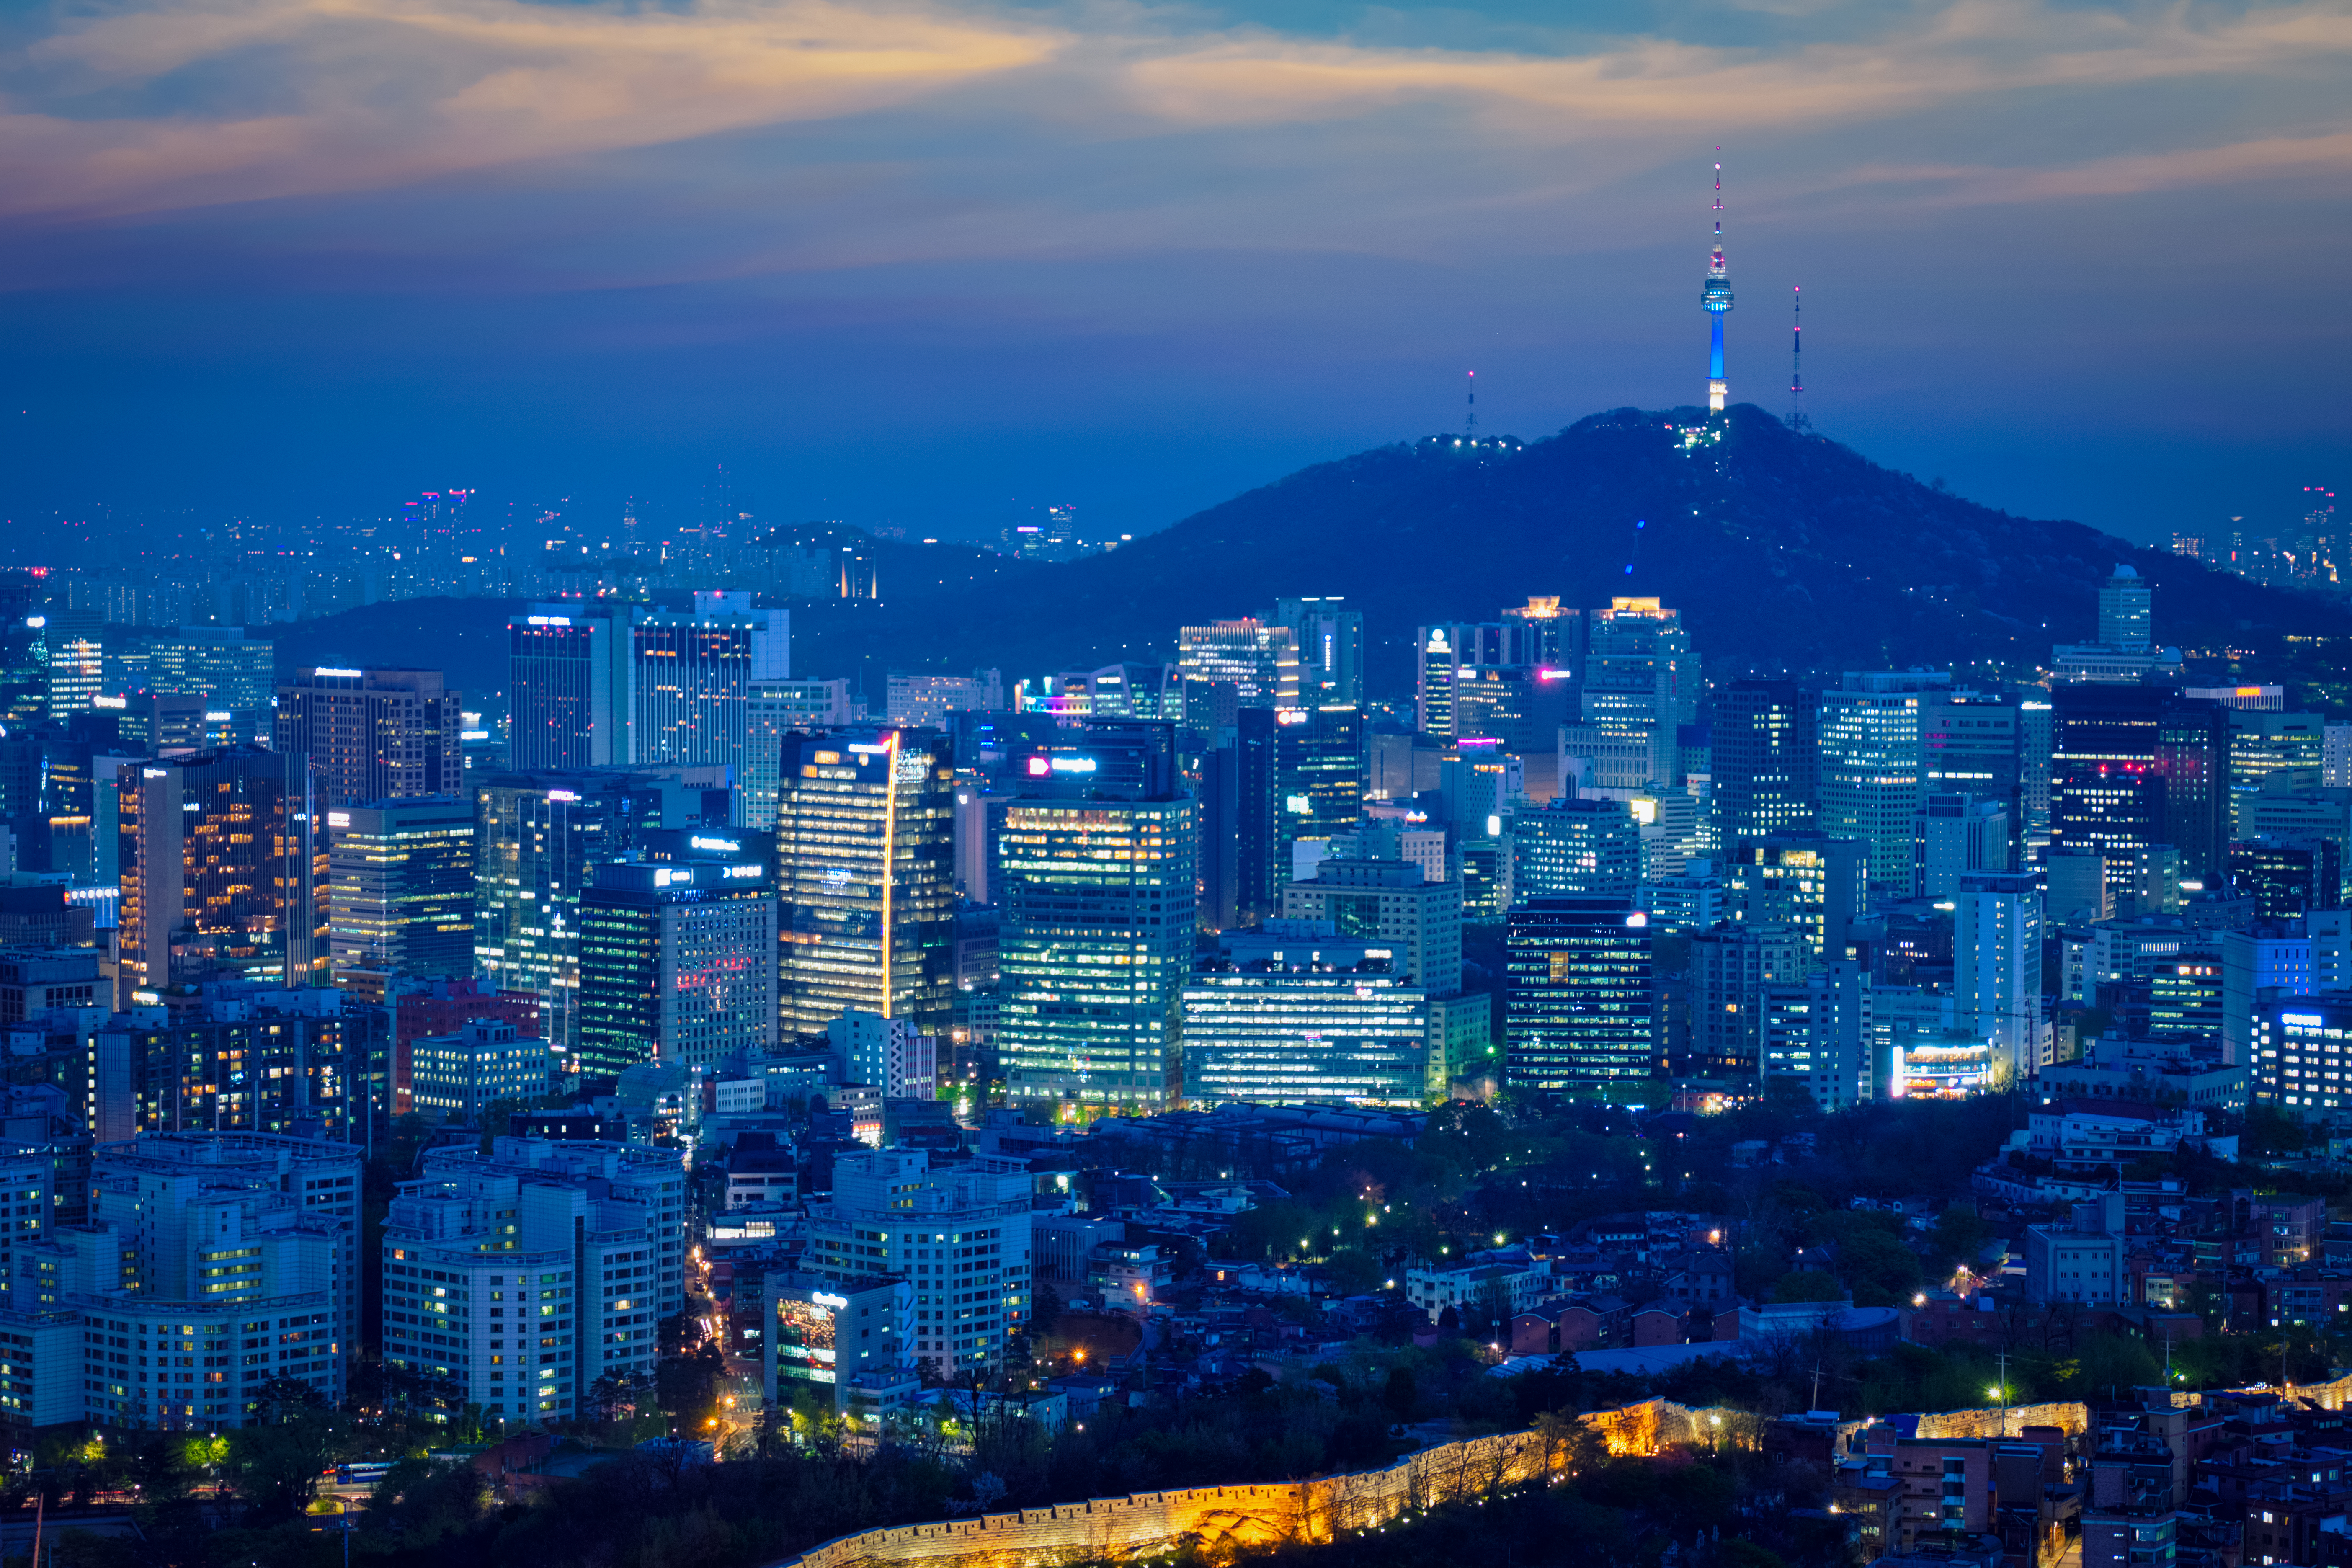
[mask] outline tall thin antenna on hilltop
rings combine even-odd
[[[1792,286],[1793,309],[1791,413],[1789,425],[1793,433],[1809,433],[1811,429],[1810,420],[1804,410],[1801,366],[1801,286]]]
[[[1476,430],[1475,370],[1466,373],[1468,377],[1468,394],[1465,435],[1475,441]]]

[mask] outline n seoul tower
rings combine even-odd
[[[1733,294],[1728,280],[1722,237],[1721,163],[1715,164],[1714,242],[1708,272],[1702,292],[1702,307],[1710,314],[1711,331],[1710,374],[1708,385],[1708,405],[1711,412],[1723,412],[1728,395],[1724,365],[1724,315],[1732,309]]]

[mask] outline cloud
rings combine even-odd
[[[59,79],[67,104],[79,91],[157,83],[200,63],[265,74],[257,94],[296,100],[296,111],[253,118],[181,112],[97,118],[16,107],[0,121],[0,140],[18,174],[6,186],[6,209],[18,214],[117,214],[384,186],[527,160],[681,142],[741,128],[831,118],[892,106],[955,82],[1020,68],[1052,56],[1063,40],[1042,27],[922,8],[835,5],[823,0],[709,0],[687,11],[562,8],[511,0],[252,0],[237,5],[172,5],[114,16],[48,37],[30,51],[31,63]]]
[[[948,169],[1039,143],[1174,148],[1149,201],[1073,198],[1020,167],[885,227],[1003,254],[1055,234],[1141,237],[1246,232],[1282,244],[1327,211],[1334,241],[1381,246],[1434,210],[1551,202],[1689,149],[1695,126],[1729,126],[1748,140],[1894,126],[1957,110],[2000,117],[2032,95],[2284,87],[2259,113],[2189,113],[2164,133],[2179,151],[2059,153],[2020,168],[1936,163],[1922,201],[2028,201],[2256,177],[2341,159],[2340,103],[2312,123],[2286,123],[2305,99],[2324,104],[2352,58],[2352,12],[2330,5],[2209,12],[2181,4],[2091,11],[2025,0],[1958,0],[1916,7],[1757,5],[1767,40],[1731,45],[1655,34],[1470,49],[1302,37],[1270,26],[1203,26],[1187,14],[1111,1],[1064,10],[799,0],[700,0],[671,9],[506,0],[127,0],[125,8],[67,25],[30,47],[0,117],[8,168],[0,211],[62,225],[281,197],[373,191],[488,170],[527,186],[534,164],[691,143],[722,134],[898,114],[917,163]],[[1333,209],[1330,193],[1376,189],[1370,159],[1391,156],[1391,211]],[[927,198],[920,177],[884,169],[901,195],[829,197],[844,214]],[[816,248],[867,260],[901,247],[834,227]],[[821,184],[772,154],[769,179],[782,200]],[[1816,172],[1830,189],[1890,178],[1869,162]],[[1297,144],[1324,128],[1354,138],[1348,149]],[[1285,138],[1236,153],[1235,137]],[[1470,169],[1449,191],[1443,171]]]

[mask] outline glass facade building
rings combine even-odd
[[[602,1077],[649,1061],[711,1066],[738,1054],[765,1055],[776,1040],[775,968],[777,914],[764,847],[719,834],[672,830],[648,836],[647,859],[605,863],[580,900],[579,1060],[582,1072]]]
[[[1511,910],[1507,923],[1506,973],[1506,1076],[1510,1086],[1546,1091],[1587,1092],[1649,1079],[1656,1058],[1652,934],[1647,919],[1628,899],[1552,896],[1534,899]]]
[[[1231,1100],[1278,1104],[1326,1100],[1380,1106],[1419,1106],[1432,1094],[1427,994],[1394,972],[1387,958],[1361,957],[1351,963],[1213,960],[1201,965],[1182,990],[1188,1100],[1202,1107]]]
[[[445,795],[331,809],[324,815],[331,843],[329,858],[329,930],[332,971],[338,984],[359,972],[421,977],[468,977],[474,973],[475,805],[466,795]]]
[[[854,1007],[942,1033],[950,1021],[953,991],[953,766],[948,741],[936,731],[880,726],[786,735],[782,749],[774,839],[780,951],[778,996],[782,1037],[824,1035],[833,1019]]]

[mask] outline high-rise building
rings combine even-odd
[[[2260,1012],[2277,1001],[2311,995],[2315,988],[2315,944],[2308,932],[2281,922],[2261,922],[2251,930],[2232,930],[2221,932],[2222,972],[2222,1059],[2231,1066],[2255,1066],[2259,1060],[2253,1053],[2254,1033]]]
[[[1794,830],[1735,842],[1725,858],[1725,909],[1733,921],[1792,925],[1804,932],[1813,953],[1823,962],[1843,956],[1849,929],[1864,906],[1864,847],[1858,841],[1819,832]]]
[[[1001,711],[1006,704],[1002,670],[989,668],[965,675],[891,672],[887,679],[885,717],[893,724],[946,729],[951,722],[950,715],[959,711]],[[849,715],[844,713],[837,718],[821,718],[803,728],[849,722]]]
[[[787,610],[753,610],[749,593],[696,593],[693,614],[640,614],[632,627],[630,763],[741,765],[750,737],[750,692],[755,681],[782,681],[790,678]]]
[[[1012,759],[1013,795],[991,803],[992,891],[1003,913],[998,935],[999,1016],[996,1043],[1011,1098],[1108,1110],[1157,1110],[1171,1106],[1183,1093],[1180,999],[1195,945],[1198,824],[1194,799],[1178,788],[1171,744],[1122,747],[1122,740],[1172,740],[1164,724],[1087,730],[1070,744],[1025,749]],[[1123,749],[1147,766],[1121,765]]]
[[[2229,710],[2212,702],[2189,702],[2154,687],[2085,684],[2053,688],[2052,849],[2095,853],[2105,862],[2110,889],[2120,890],[2129,878],[2139,850],[2168,843],[2179,850],[2186,873],[2214,879],[2223,872],[2229,833]]]
[[[292,682],[278,688],[275,749],[308,760],[310,786],[320,809],[400,797],[452,794],[464,786],[459,694],[446,689],[439,669],[344,669],[315,667],[298,670]]]
[[[2352,1093],[2342,1076],[2347,1065],[2347,1042],[2352,1040],[2352,994],[2304,992],[2263,997],[2250,1005],[2244,1029],[2248,1038],[2252,1100],[2282,1108],[2302,1120],[2335,1119],[2329,1113],[2352,1109]]]
[[[827,1031],[833,1052],[842,1061],[846,1083],[875,1088],[887,1100],[901,1099],[935,1099],[940,1079],[939,1037],[920,1032],[906,1019],[890,1019],[872,1012],[852,1008],[833,1021]]]
[[[1914,822],[1913,872],[1910,891],[1914,896],[1949,898],[1957,891],[1962,873],[1981,870],[2002,872],[2011,870],[2011,823],[2005,802],[1981,799],[1961,793],[1930,791],[1923,796]]]
[[[1325,925],[1314,938],[1244,937],[1229,953],[1202,960],[1181,992],[1188,1100],[1203,1107],[1234,1100],[1265,1103],[1340,1100],[1358,1104],[1417,1107],[1447,1091],[1443,1055],[1433,1072],[1428,1000],[1388,956],[1375,956],[1368,942],[1336,938]],[[1313,922],[1279,921],[1276,927],[1310,926]]]
[[[765,845],[738,832],[716,829],[657,829],[640,836],[641,858],[599,864],[579,901],[578,1057],[581,1072],[603,1078],[645,1062],[711,1067],[732,1056],[768,1054],[776,1046],[777,905]]]
[[[986,1156],[935,1167],[922,1151],[884,1150],[836,1157],[831,1202],[810,1205],[804,1267],[840,1284],[880,1275],[905,1278],[913,1286],[913,1321],[907,1332],[913,1356],[944,1379],[996,1368],[1033,1306],[1031,1175],[1025,1162]]]
[[[1588,615],[1589,640],[1581,686],[1581,721],[1602,734],[1650,742],[1663,773],[1672,774],[1679,726],[1695,722],[1701,685],[1699,661],[1677,611],[1664,607],[1656,598],[1618,597],[1608,609]],[[1660,775],[1648,783],[1673,784],[1679,780]]]
[[[951,1007],[953,945],[953,766],[947,740],[937,731],[879,726],[784,738],[776,826],[780,1027],[786,1037],[819,1035],[844,1011],[855,1007],[911,1021],[926,1030],[944,1031]]]
[[[1712,767],[1710,790],[1717,827],[1717,841],[1724,843],[1792,827],[1811,827],[1815,824],[1818,699],[1791,680],[1738,679],[1716,690],[1711,702]]]
[[[1801,984],[1817,963],[1815,952],[1805,929],[1791,923],[1751,921],[1726,922],[1692,938],[1686,984],[1690,1018],[1690,1049],[1693,1070],[1710,1076],[1750,1078],[1759,1072],[1763,1052],[1764,994],[1768,986]]]
[[[573,770],[625,763],[628,759],[626,695],[629,679],[626,624],[580,605],[534,605],[508,622],[510,766],[520,771]]]
[[[86,1418],[133,1428],[221,1431],[261,1419],[261,1384],[289,1376],[310,1384],[327,1404],[340,1401],[359,1331],[362,1148],[356,1144],[249,1133],[152,1134],[94,1150],[89,1228],[58,1232],[46,1244],[20,1250],[17,1298],[56,1295],[56,1305],[77,1310],[84,1321]]]
[[[543,999],[544,1035],[566,1058],[576,1058],[579,1037],[580,900],[600,863],[623,858],[662,816],[662,793],[652,781],[625,773],[544,772],[492,774],[476,784],[476,964],[480,976],[502,990],[534,992]]]
[[[1233,684],[1240,706],[1294,710],[1301,705],[1299,650],[1289,627],[1266,625],[1252,617],[1180,627],[1179,663],[1183,679]]]
[[[552,1058],[545,1040],[520,1032],[514,1025],[492,1019],[472,1020],[454,1033],[415,1039],[408,1047],[410,1105],[416,1112],[445,1121],[473,1124],[492,1102],[501,1100],[536,1101],[549,1091]]]
[[[328,927],[335,984],[363,984],[381,997],[389,976],[449,978],[471,976],[474,970],[474,905],[476,890],[476,807],[470,795],[453,794],[358,804],[324,812],[330,837]]]
[[[1402,859],[1337,858],[1321,861],[1313,879],[1290,884],[1284,891],[1280,912],[1284,921],[1328,923],[1339,939],[1370,941],[1389,951],[1400,974],[1433,997],[1451,997],[1461,990],[1461,885],[1453,881],[1427,879],[1421,865]]]
[[[2258,830],[2252,820],[2254,808],[2263,796],[2321,788],[2325,775],[2324,720],[2319,714],[2233,709],[2229,714],[2229,789],[2231,804],[2229,833],[2235,838],[2252,837]]]
[[[1987,870],[1961,873],[1954,900],[1954,1026],[1991,1043],[1997,1078],[2018,1079],[2032,1076],[2052,1063],[2051,1030],[2042,1012],[2043,891],[2039,875]]]
[[[1573,687],[1573,671],[1546,665],[1541,654],[1559,641],[1552,622],[1519,616],[1487,623],[1444,623],[1422,626],[1416,632],[1416,730],[1442,741],[1467,737],[1519,742],[1528,739],[1523,731],[1536,721],[1527,689],[1549,668],[1554,679],[1547,684],[1562,689],[1560,717],[1566,717],[1565,689]]]
[[[1948,675],[1915,672],[1847,672],[1839,689],[1823,693],[1818,727],[1820,825],[1824,832],[1861,841],[1868,858],[1867,877],[1871,885],[1906,894],[1911,881],[1913,821],[1923,792],[1926,755],[1923,742],[1922,710],[1927,691],[1949,685]]]
[[[1997,802],[2004,808],[2012,839],[2010,864],[2025,864],[2021,852],[2029,843],[2026,778],[2030,732],[2026,710],[2016,694],[1961,689],[1924,692],[1921,722],[1924,763],[1921,786],[1927,794],[1963,794],[1979,801]],[[2042,809],[2046,819],[2047,746],[2042,753]]]
[[[772,1408],[792,1409],[805,1401],[829,1409],[860,1435],[879,1435],[891,1417],[922,1396],[922,1384],[915,1366],[915,1289],[909,1278],[884,1273],[824,1275],[778,1269],[764,1274],[760,1333],[766,1396]]]
[[[105,689],[105,632],[98,610],[83,611],[52,611],[47,619],[46,642],[48,657],[46,705],[48,717],[59,720],[93,710],[95,700]]]
[[[1286,851],[1304,839],[1328,841],[1352,830],[1360,820],[1369,788],[1368,752],[1361,711],[1353,706],[1328,704],[1318,707],[1277,711],[1276,734],[1282,832]]]
[[[1515,903],[1539,896],[1565,894],[1631,898],[1642,879],[1642,846],[1639,828],[1626,801],[1560,797],[1542,806],[1518,811],[1509,818],[1508,834],[1512,858],[1511,895]]]
[[[365,1139],[368,1114],[389,1115],[390,1026],[384,1013],[330,988],[284,991],[274,979],[264,984],[211,982],[202,1001],[174,1007],[164,1019],[144,1010],[118,1015],[88,1035],[78,1071],[56,1075],[96,1138],[114,1141],[162,1131],[287,1134],[312,1126],[330,1138]]]
[[[738,825],[757,831],[772,831],[774,827],[783,738],[795,731],[814,731],[841,728],[855,722],[856,711],[845,678],[828,680],[759,681],[751,686],[745,755],[737,774],[735,814]]]
[[[1531,900],[1509,910],[1506,957],[1505,1073],[1514,1088],[1553,1092],[1603,1092],[1632,1089],[1652,1077],[1658,1058],[1653,943],[1647,916],[1633,908],[1631,899],[1548,896]]]
[[[2290,837],[2264,835],[2231,842],[2229,858],[2229,881],[2232,890],[2254,898],[2257,917],[2265,920],[2301,919],[2313,911],[2343,908],[2347,901],[2346,844],[2336,837]]]
[[[118,814],[121,825],[122,892],[119,947],[123,996],[164,988],[183,976],[209,971],[282,976],[289,985],[307,982],[322,946],[324,867],[286,755],[253,747],[235,747],[148,762],[119,773]]]
[[[1200,795],[1202,820],[1201,874],[1202,889],[1202,916],[1210,929],[1223,931],[1254,923],[1277,912],[1291,872],[1290,849],[1284,833],[1276,712],[1267,708],[1241,708],[1202,759]]]
[[[2098,641],[2104,645],[2122,648],[2143,648],[2153,645],[2152,590],[2133,566],[2118,565],[2114,574],[2101,585],[2098,597]]]
[[[686,1173],[677,1150],[641,1145],[499,1136],[487,1157],[470,1144],[426,1151],[418,1178],[399,1184],[383,1231],[384,1359],[404,1401],[419,1413],[452,1418],[472,1405],[492,1424],[546,1424],[574,1418],[599,1379],[650,1378],[656,1360],[658,1324],[684,1309]]]
[[[1792,982],[1766,984],[1759,996],[1759,1066],[1768,1090],[1777,1083],[1801,1086],[1822,1111],[1832,1113],[1885,1095],[1874,1068],[1874,988],[1867,965],[1841,960]]]
[[[1361,614],[1343,608],[1344,600],[1335,597],[1279,599],[1270,623],[1287,629],[1299,659],[1299,702],[1311,709],[1327,703],[1360,708],[1368,697],[1363,685],[1363,633]]]

